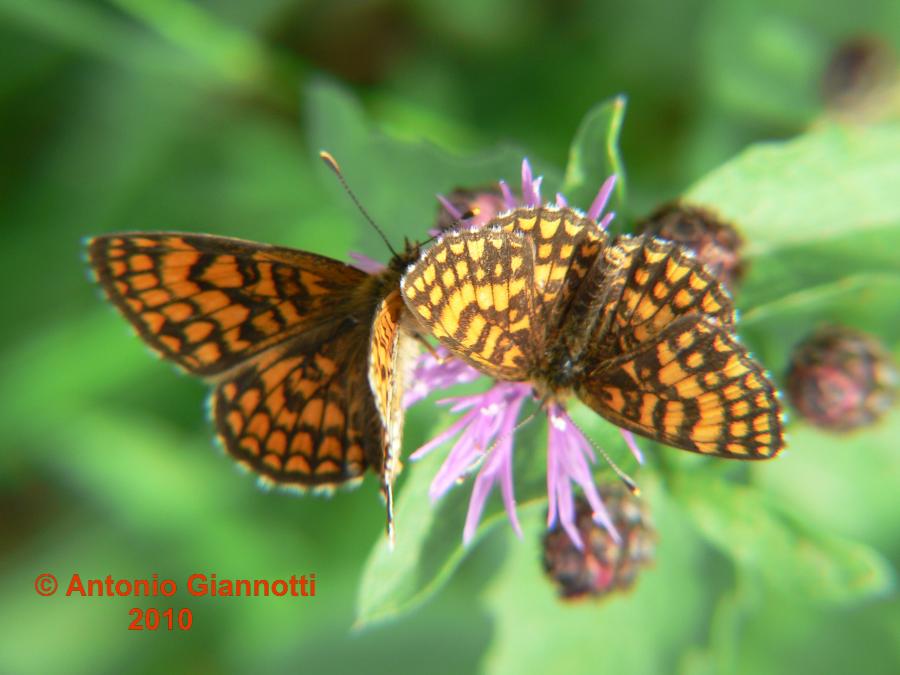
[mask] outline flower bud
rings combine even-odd
[[[794,348],[787,376],[787,391],[792,404],[801,416],[814,425],[836,431],[845,431],[869,424],[879,418],[892,404],[896,395],[898,376],[889,354],[875,339],[853,329],[839,326],[824,326]]]
[[[733,290],[744,273],[744,267],[740,253],[743,241],[733,226],[723,222],[706,210],[700,208],[678,203],[671,203],[661,207],[638,225],[638,232],[648,234],[677,243],[690,250],[729,290]]]
[[[652,562],[656,536],[644,511],[644,503],[622,486],[615,484],[601,487],[601,496],[622,539],[618,543],[608,530],[594,522],[590,504],[582,496],[576,499],[576,524],[584,545],[583,549],[578,548],[563,528],[559,525],[545,533],[543,541],[543,567],[563,599],[575,599],[589,596],[600,597],[632,586],[640,569]]]

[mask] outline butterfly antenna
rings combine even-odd
[[[640,495],[640,490],[635,481],[628,476],[624,471],[620,469],[612,459],[593,439],[589,437],[571,416],[570,419],[573,424],[591,444],[594,449],[598,452],[613,470],[629,491],[636,496]]]
[[[344,189],[366,221],[372,226],[382,239],[393,256],[397,257],[398,255],[383,231],[375,222],[363,206],[344,178],[342,171],[337,161],[329,152],[322,150],[319,154],[321,158],[330,169],[334,172]]]

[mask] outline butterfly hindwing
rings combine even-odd
[[[334,318],[335,307],[340,308],[368,275],[338,261],[310,253],[234,239],[205,235],[170,233],[132,233],[100,236],[91,240],[88,247],[90,261],[107,295],[151,347],[189,372],[205,376],[218,376],[291,336],[301,333]]]
[[[382,434],[380,421],[363,364],[367,358],[369,331],[366,325],[336,325],[331,331],[322,333],[313,339],[300,339],[272,348],[231,378],[218,384],[213,395],[212,409],[217,427],[226,449],[239,461],[273,482],[300,487],[314,486],[329,487],[361,477],[368,465],[378,472],[382,470]]]
[[[728,331],[702,314],[690,314],[674,320],[651,341],[646,341],[634,351],[601,363],[586,374],[575,388],[579,398],[599,414],[620,427],[679,448],[711,455],[742,459],[764,459],[774,456],[782,447],[780,408],[775,389],[764,371]]]

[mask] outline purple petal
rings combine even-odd
[[[534,178],[531,172],[531,164],[528,163],[528,158],[522,160],[522,200],[525,204],[525,206],[536,206],[537,202],[534,192]]]
[[[594,521],[606,528],[614,539],[619,540],[619,535],[612,522],[594,483],[588,460],[595,461],[590,444],[560,405],[553,403],[547,408],[550,424],[548,443],[548,466],[547,470],[548,492],[548,527],[552,527],[557,519],[578,548],[582,548],[582,541],[577,529],[576,514],[571,484],[575,482],[580,486],[592,508]]]
[[[521,188],[523,201],[526,206],[534,207],[540,205],[539,198],[535,190],[532,171],[529,163],[527,159],[523,159],[522,166]]]
[[[561,208],[568,206],[568,203],[564,196],[558,192],[556,194],[556,205]]]
[[[636,442],[633,433],[627,430],[619,428],[619,430],[622,436],[635,458],[640,464],[644,464],[644,457],[642,452]]]
[[[512,210],[517,208],[518,204],[516,199],[505,180],[500,180],[499,184],[505,205],[508,210]]]
[[[601,230],[606,230],[616,215],[615,212],[609,212],[599,221],[598,226]]]
[[[587,214],[588,218],[596,221],[604,209],[615,185],[616,181],[616,176],[612,175],[604,182],[594,200]]]
[[[435,195],[439,201],[447,212],[457,221],[462,219],[462,213],[446,198],[440,194]]]
[[[538,178],[533,181],[534,206],[538,206],[542,205],[542,202],[540,190],[543,179],[543,176],[539,176]]]
[[[476,479],[470,502],[463,536],[466,543],[474,536],[487,498],[495,483],[499,482],[503,499],[512,527],[518,534],[522,531],[516,514],[512,475],[513,437],[518,416],[525,399],[531,395],[531,386],[527,384],[502,382],[481,394],[449,398],[444,402],[459,410],[469,409],[451,427],[413,453],[410,459],[417,460],[455,435],[459,436],[430,486],[429,493],[432,500],[437,500],[462,478],[472,472],[479,463],[483,463]]]
[[[356,268],[369,274],[377,274],[381,272],[386,268],[385,265],[363,254],[355,252],[350,252],[349,256],[354,262]]]
[[[426,352],[418,358],[411,377],[411,384],[404,393],[403,406],[407,408],[426,397],[434,391],[451,387],[455,385],[471,382],[479,378],[482,374],[460,359],[452,358],[446,348],[439,346],[434,353]]]
[[[447,429],[434,438],[421,446],[409,456],[411,461],[418,461],[435,449],[454,436],[471,422],[464,416],[458,420]]]

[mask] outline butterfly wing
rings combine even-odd
[[[304,488],[309,486],[326,488],[360,478],[369,465],[379,473],[383,466],[382,428],[365,369],[369,339],[369,327],[361,323],[344,322],[273,347],[228,379],[219,383],[213,393],[212,408],[217,428],[227,450],[238,461],[272,482]]]
[[[541,325],[547,327],[556,326],[566,309],[575,289],[585,277],[597,256],[607,244],[607,236],[594,222],[573,209],[546,206],[534,208],[520,208],[491,222],[490,226],[505,232],[521,232],[532,242],[534,251],[533,286],[537,291],[537,309]]]
[[[544,346],[556,345],[558,328],[577,287],[606,243],[605,234],[592,222],[574,210],[543,207],[517,209],[482,228],[451,232],[429,249],[402,280],[404,300],[411,311],[452,353],[494,378],[509,381],[525,380],[539,363]]]
[[[492,377],[503,380],[522,380],[528,377],[528,357],[533,347],[532,332],[536,326],[534,284],[534,248],[522,234],[492,229],[453,231],[428,249],[401,280],[401,294],[411,313],[451,352]]]
[[[670,242],[649,236],[622,236],[604,251],[605,275],[593,313],[600,318],[593,329],[583,362],[589,364],[575,388],[579,397],[594,410],[617,425],[678,448],[730,458],[763,459],[776,455],[783,445],[780,409],[775,388],[764,371],[733,336],[734,310],[729,294],[704,266],[682,248]]]
[[[368,297],[373,287],[368,274],[334,260],[306,252],[221,237],[171,233],[134,233],[97,237],[89,243],[90,261],[105,292],[150,346],[191,373],[212,378],[216,382],[211,405],[215,423],[225,448],[237,461],[272,482],[289,486],[325,489],[361,477],[369,465],[380,474],[385,462],[384,429],[367,376],[372,310],[378,300]]]
[[[604,278],[600,292],[596,296],[599,304],[588,313],[599,318],[592,331],[587,359],[592,362],[634,351],[642,344],[653,340],[679,317],[691,314],[700,314],[726,328],[734,324],[734,307],[728,292],[708,270],[684,249],[671,242],[648,236],[621,236],[605,249],[603,258]]]
[[[766,459],[775,456],[783,447],[782,424],[776,390],[764,371],[725,328],[701,314],[696,313],[679,317],[633,351],[606,361],[587,373],[575,386],[579,398],[599,414],[618,426],[678,448],[727,458],[748,459]]]
[[[368,275],[338,261],[309,253],[222,237],[172,233],[131,233],[100,236],[89,241],[88,250],[91,265],[107,295],[151,347],[189,372],[204,376],[217,376],[294,335],[298,335],[334,317],[335,308],[343,305]]]
[[[403,391],[414,352],[410,336],[406,335],[401,324],[402,315],[405,310],[399,290],[393,290],[380,304],[375,313],[370,341],[368,378],[381,424],[382,458],[381,473],[382,491],[386,500],[388,535],[393,540],[393,483],[402,466],[399,459],[402,442],[404,411],[402,404]]]

